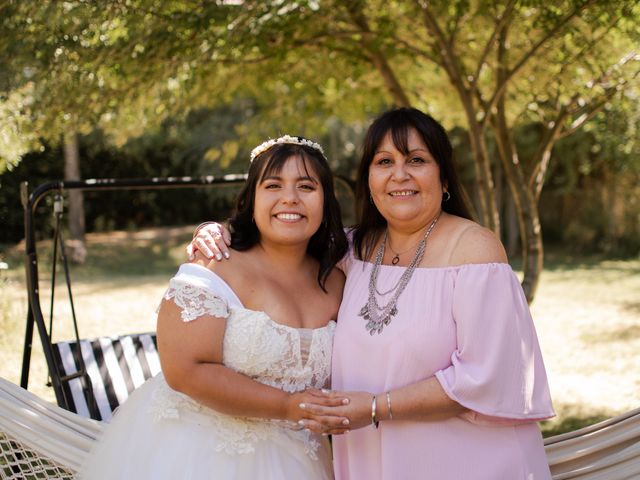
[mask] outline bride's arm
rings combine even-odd
[[[157,333],[158,347],[163,373],[168,384],[171,388],[187,395],[200,403],[228,415],[281,419],[297,422],[311,416],[300,407],[300,403],[321,403],[326,406],[341,404],[342,398],[331,398],[312,391],[288,393],[276,388],[265,385],[230,369],[222,364],[222,348],[226,319],[206,314],[186,323],[182,318],[180,309],[173,300],[163,300],[158,315]],[[329,415],[309,425],[312,430],[320,432],[348,428],[340,424],[345,418]]]

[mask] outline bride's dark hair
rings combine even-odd
[[[232,237],[231,248],[241,251],[248,250],[260,241],[260,233],[253,220],[256,187],[264,178],[280,173],[287,160],[293,157],[300,157],[307,175],[310,169],[316,174],[323,189],[323,218],[320,226],[311,238],[306,252],[319,262],[318,282],[322,289],[326,291],[325,286],[326,280],[330,272],[346,253],[348,248],[348,242],[343,228],[339,203],[335,197],[333,177],[326,159],[322,153],[315,148],[304,145],[283,143],[272,146],[255,157],[249,169],[247,181],[238,196],[234,213],[229,223]]]

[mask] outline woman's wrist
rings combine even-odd
[[[374,395],[372,399],[372,424],[375,424],[376,422],[383,421],[392,420],[393,418],[392,399],[390,390],[381,394]],[[373,407],[374,407],[375,405],[375,411]]]
[[[291,393],[283,392],[286,394],[286,398],[283,403],[283,410],[281,419],[293,422],[297,422],[301,416],[302,410],[300,407],[301,397],[296,393]]]

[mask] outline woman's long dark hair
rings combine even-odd
[[[326,292],[325,286],[329,273],[347,252],[348,244],[342,223],[340,206],[335,196],[333,177],[326,159],[320,151],[309,146],[283,143],[274,145],[254,159],[249,169],[247,181],[238,196],[235,210],[230,222],[232,240],[231,247],[240,251],[245,251],[256,245],[260,239],[260,233],[253,220],[256,187],[267,177],[280,172],[289,158],[299,157],[302,161],[308,175],[310,168],[318,176],[324,195],[323,219],[319,228],[311,238],[307,247],[307,253],[319,262],[318,282],[321,288]]]
[[[440,205],[445,212],[465,218],[472,219],[464,191],[459,180],[453,159],[452,147],[445,130],[435,119],[417,109],[404,107],[385,112],[371,124],[364,139],[362,155],[357,174],[356,201],[357,222],[353,232],[354,251],[361,260],[369,257],[379,234],[388,224],[371,200],[371,194],[368,181],[369,169],[377,150],[387,133],[391,132],[391,137],[396,148],[404,154],[408,154],[408,138],[410,129],[416,130],[439,166],[441,183],[446,186],[451,198]]]

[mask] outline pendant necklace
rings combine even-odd
[[[391,262],[392,265],[396,265],[399,263],[400,259],[400,255],[403,255],[408,252],[413,248],[415,248],[416,247],[412,247],[401,252],[397,252],[392,248],[391,244],[391,240],[385,234],[385,239],[389,240],[388,241],[388,245],[389,249],[394,256],[392,257]]]
[[[424,255],[428,238],[441,215],[441,210],[432,221],[427,229],[423,238],[418,245],[413,259],[407,267],[398,281],[392,288],[385,293],[393,293],[391,300],[385,306],[380,306],[377,301],[376,295],[377,291],[377,280],[385,249],[385,245],[388,237],[388,230],[385,230],[385,234],[380,246],[377,250],[369,281],[368,290],[368,302],[363,306],[358,315],[362,317],[367,322],[365,327],[372,337],[376,333],[380,334],[385,326],[389,324],[392,318],[397,315],[398,311],[396,304],[399,297],[405,288]]]

